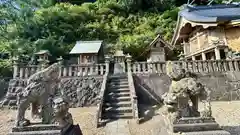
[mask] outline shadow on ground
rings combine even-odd
[[[230,132],[231,135],[240,135],[240,125],[238,126],[222,126],[223,129],[229,132]]]
[[[109,123],[119,120],[120,119],[104,119],[103,121],[99,123],[98,128],[103,127],[104,127]]]
[[[139,109],[139,116],[140,120],[139,123],[141,124],[146,122],[150,120],[155,116],[160,115],[157,111],[163,106],[161,105],[146,105],[140,104],[138,105]]]

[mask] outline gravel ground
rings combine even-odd
[[[229,131],[233,135],[240,135],[240,101],[233,101],[231,102],[212,102],[212,105],[213,115],[216,119],[216,120],[225,130]],[[165,126],[163,121],[163,117],[160,114],[161,108],[159,109],[156,107],[143,107],[143,111],[142,111],[145,116],[145,120],[142,120],[141,124],[135,124],[137,123],[133,120],[129,122],[129,129],[128,129],[131,135],[159,135],[159,133],[164,134],[165,132]],[[79,124],[81,128],[84,135],[106,135],[106,132],[104,127],[99,128],[95,128],[95,122],[94,118],[95,118],[96,107],[90,107],[86,108],[79,108],[69,109],[72,114],[74,121],[75,124]],[[6,135],[11,129],[14,123],[16,112],[15,110],[2,109],[1,111],[0,109],[0,135]],[[27,118],[29,118],[30,114],[30,112],[26,112]]]

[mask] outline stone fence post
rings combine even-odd
[[[18,57],[13,57],[13,78],[16,78],[18,75]]]
[[[126,56],[127,68],[127,72],[132,72],[131,65],[131,58],[132,58],[129,54]]]
[[[110,61],[110,57],[109,56],[105,56],[105,65],[106,71],[105,69],[105,74],[108,74],[109,72],[110,65],[109,67]]]
[[[59,65],[60,65],[59,70],[59,77],[63,76],[62,75],[62,71],[63,61],[63,59],[61,55],[57,60]]]

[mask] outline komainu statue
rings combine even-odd
[[[67,98],[60,97],[58,97],[54,99],[53,102],[54,114],[53,112],[54,120],[53,119],[54,124],[60,125],[58,126],[62,129],[61,132],[62,135],[82,135],[81,129],[80,129],[79,125],[73,125],[73,121],[71,113],[68,112],[69,108],[69,102],[65,99]]]
[[[53,100],[54,118],[54,123],[58,125],[63,128],[66,127],[67,127],[72,124],[73,124],[73,121],[71,113],[68,112],[69,108],[69,104],[64,98],[60,97],[58,97]]]
[[[28,108],[30,104],[32,106],[32,110],[31,110],[33,115],[41,115],[43,125],[44,124],[50,124],[53,118],[52,117],[53,111],[52,104],[52,100],[54,96],[55,90],[57,88],[59,81],[60,83],[59,72],[59,67],[58,63],[56,63],[49,66],[49,67],[38,72],[29,77],[26,88],[20,93],[18,95],[18,106],[17,115],[16,126],[26,126],[30,124],[29,120],[25,119],[25,112],[27,108]],[[41,113],[39,113],[38,109],[41,109]]]
[[[177,123],[180,118],[193,117],[211,117],[210,93],[210,91],[205,88],[204,87],[201,83],[197,82],[196,78],[191,73],[185,72],[185,70],[179,67],[169,60],[166,65],[167,75],[171,78],[172,82],[169,88],[169,92],[164,94],[162,98],[163,98],[166,109],[168,115],[168,119],[173,123]],[[205,104],[204,105],[204,111],[199,113],[198,108],[198,101],[200,101]]]

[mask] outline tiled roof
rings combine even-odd
[[[77,41],[76,44],[72,49],[70,53],[70,54],[74,54],[89,53],[98,53],[99,50],[101,46],[103,41]]]
[[[238,4],[226,4],[224,5],[217,5],[199,6],[193,6],[187,5],[183,10],[179,12],[179,15],[190,21],[204,23],[202,22],[208,23],[212,23],[220,21],[229,21],[233,20],[240,19],[240,5]]]

